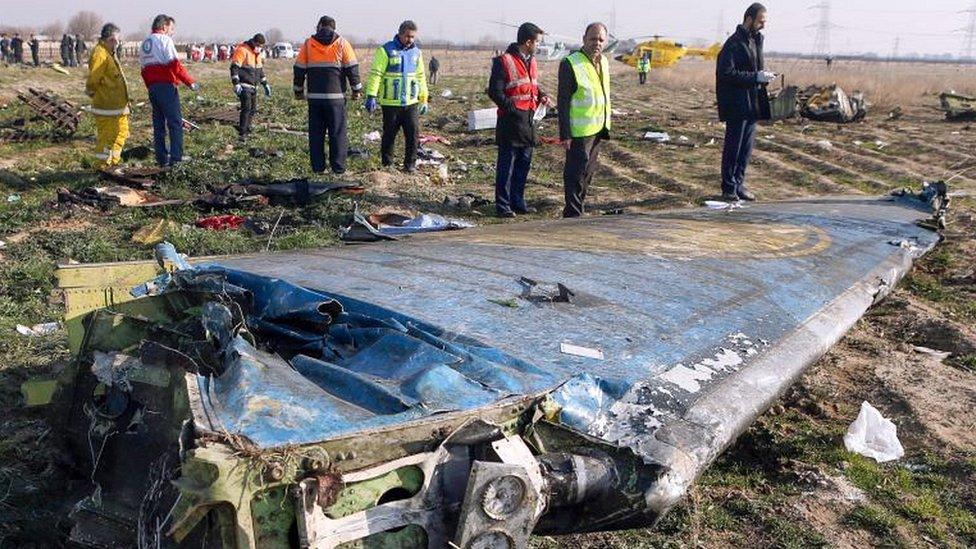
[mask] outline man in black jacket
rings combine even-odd
[[[531,163],[533,149],[537,144],[534,117],[538,105],[553,106],[551,99],[538,86],[537,62],[534,58],[539,37],[545,33],[539,27],[531,23],[524,23],[518,29],[517,42],[510,44],[505,53],[493,59],[488,91],[489,96],[498,107],[498,117],[496,125],[496,140],[498,147],[496,171],[495,198],[496,212],[499,217],[511,218],[518,214],[533,213],[524,201],[524,190]]]
[[[11,58],[10,47],[10,39],[8,38],[6,33],[0,33],[0,62],[4,63],[8,63]]]
[[[428,83],[432,85],[436,84],[437,78],[438,73],[440,65],[439,60],[435,57],[433,55],[429,61],[428,68]]]
[[[13,62],[17,64],[23,64],[23,39],[21,38],[19,33],[14,33],[13,37],[11,40],[11,47]]]
[[[757,198],[745,187],[745,173],[752,151],[757,121],[770,119],[770,105],[766,85],[777,77],[774,73],[764,70],[763,51],[763,36],[759,31],[765,27],[766,9],[762,4],[754,3],[746,10],[743,23],[737,27],[736,31],[725,43],[718,58],[716,76],[716,92],[720,120],[726,122],[726,129],[722,162],[722,198],[727,201],[752,200]]]
[[[38,68],[39,64],[39,41],[34,33],[30,35],[29,45],[31,53],[33,65]]]

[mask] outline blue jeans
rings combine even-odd
[[[528,174],[530,170],[533,151],[532,147],[514,147],[509,145],[499,144],[496,170],[495,193],[495,204],[497,213],[518,212],[525,212],[527,208],[524,199],[524,191]]]
[[[737,194],[745,190],[745,173],[752,153],[757,125],[756,120],[728,120],[726,124],[725,138],[722,159],[722,194]]]
[[[165,166],[182,161],[183,155],[183,135],[182,118],[179,95],[177,88],[174,84],[152,84],[148,89],[152,110],[155,157],[158,165]],[[170,137],[170,146],[167,150],[166,139],[167,129]]]

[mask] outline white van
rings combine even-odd
[[[290,59],[296,57],[297,53],[291,43],[283,42],[278,42],[272,48],[272,57]]]

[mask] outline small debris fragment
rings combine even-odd
[[[671,141],[670,135],[666,132],[662,132],[648,131],[643,136],[644,140],[646,140],[658,143],[665,143]]]
[[[847,450],[873,459],[881,463],[901,458],[904,454],[904,450],[897,436],[897,428],[891,421],[883,417],[880,412],[867,402],[863,401],[861,407],[859,415],[851,425],[844,437],[844,443]]]
[[[36,324],[30,327],[18,324],[16,327],[16,331],[23,336],[34,337],[38,337],[51,334],[55,332],[60,328],[60,324],[57,322],[44,323]]]
[[[600,360],[604,360],[604,354],[602,350],[574,345],[563,341],[560,345],[560,352],[566,354],[588,358],[591,358]]]

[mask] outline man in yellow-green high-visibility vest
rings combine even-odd
[[[606,25],[597,22],[588,25],[584,34],[582,49],[567,56],[560,64],[558,75],[558,111],[560,139],[567,153],[563,176],[564,182],[565,204],[562,217],[578,217],[583,214],[585,196],[598,164],[598,155],[601,142],[608,138],[611,125],[610,79],[609,60],[602,52],[608,41],[608,31]]]

